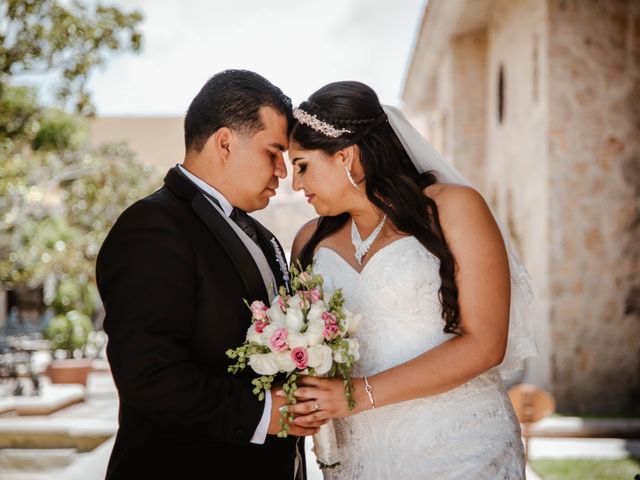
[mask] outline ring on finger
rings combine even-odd
[[[315,411],[316,411],[320,410],[320,406],[318,402],[316,401],[315,400],[314,407]]]

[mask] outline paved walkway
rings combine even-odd
[[[33,441],[37,437],[42,442],[57,442],[58,446],[52,445],[16,445],[12,448],[0,449],[0,480],[82,480],[103,479],[113,440],[112,436],[117,428],[117,395],[110,375],[105,372],[91,374],[87,390],[87,400],[45,417],[30,417],[0,416],[0,437],[12,436],[23,442]],[[531,459],[544,458],[621,458],[631,455],[640,456],[640,420],[585,420],[574,417],[553,417],[538,424],[534,430],[536,435],[543,435],[531,439],[529,445],[529,455]],[[322,476],[314,461],[314,457],[310,450],[312,442],[307,440],[308,468],[309,480],[321,480]],[[594,433],[607,434],[616,433],[624,438],[583,438]],[[538,480],[534,472],[529,472],[527,479]],[[96,449],[92,442],[100,443]],[[90,451],[79,453],[83,448]]]

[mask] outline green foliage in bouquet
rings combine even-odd
[[[351,372],[356,360],[348,329],[348,313],[344,307],[344,298],[341,289],[334,291],[329,299],[325,302],[322,276],[313,273],[311,265],[303,270],[299,264],[290,266],[290,276],[293,293],[289,295],[284,286],[280,288],[279,295],[273,299],[271,307],[264,306],[262,302],[246,303],[252,313],[252,324],[247,335],[247,341],[239,347],[226,351],[227,356],[236,362],[227,367],[230,373],[237,374],[249,366],[253,367],[255,372],[261,374],[251,362],[258,358],[279,355],[278,360],[267,362],[269,372],[252,379],[253,393],[263,400],[266,392],[277,381],[283,381],[281,388],[286,396],[288,405],[298,403],[295,394],[297,387],[296,381],[300,375],[331,377],[343,377],[345,396],[350,410],[355,407],[351,377]],[[321,344],[330,357],[326,358],[320,371],[318,365],[309,365],[302,368],[294,366],[286,357],[290,352],[293,357],[295,347],[280,345],[277,350],[269,346],[271,332],[269,328],[282,330],[287,329],[287,338],[294,336],[299,340],[312,334],[316,339],[304,344],[305,354]],[[279,437],[287,437],[293,416],[286,408],[281,412]],[[296,310],[303,320],[297,327],[291,327],[283,312],[290,309]],[[315,315],[322,311],[322,319],[309,319],[312,307],[316,308]],[[332,333],[324,333],[322,322],[331,323]],[[331,368],[326,368],[328,360]],[[321,336],[320,342],[318,338],[319,332]]]

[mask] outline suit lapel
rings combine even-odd
[[[227,222],[193,183],[179,172],[176,168],[170,170],[165,178],[165,185],[178,196],[188,201],[195,213],[219,242],[235,266],[249,295],[248,301],[259,299],[268,302],[269,296],[262,280],[261,274],[250,253],[239,239]]]
[[[263,251],[279,287],[284,285],[288,291],[289,290],[288,279],[288,273],[285,273],[287,269],[286,259],[284,257],[284,252],[276,237],[257,221],[253,219],[257,229],[261,248]]]

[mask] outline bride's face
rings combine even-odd
[[[297,191],[303,190],[307,199],[320,216],[334,216],[348,211],[355,199],[355,189],[349,182],[345,170],[346,161],[344,153],[340,151],[333,155],[329,155],[320,150],[305,150],[296,142],[292,140],[289,145],[288,155],[292,165],[293,175],[293,189]]]

